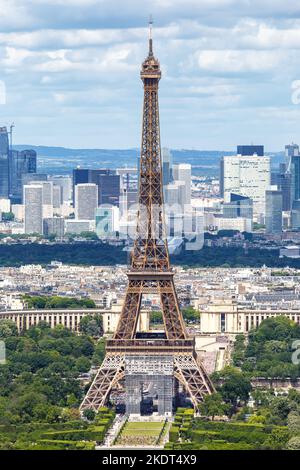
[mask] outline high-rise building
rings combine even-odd
[[[116,170],[116,174],[120,176],[120,187],[121,191],[137,191],[138,189],[138,175],[137,168],[120,168]]]
[[[22,174],[21,178],[22,184],[22,198],[24,193],[23,189],[25,185],[28,185],[32,183],[34,184],[38,184],[42,182],[46,182],[47,180],[47,174],[29,173],[24,173],[26,174]],[[24,202],[24,200],[22,199],[23,204]]]
[[[65,233],[74,234],[79,235],[84,232],[88,232],[94,230],[95,226],[95,221],[88,220],[68,219],[66,220],[65,221]]]
[[[50,181],[55,185],[60,187],[61,189],[61,199],[60,204],[68,203],[72,198],[72,178],[69,176],[49,176],[48,179]]]
[[[223,218],[233,218],[242,217],[253,220],[253,203],[252,199],[236,194],[231,193],[229,202],[223,204]]]
[[[169,184],[172,180],[172,171],[173,161],[171,151],[167,148],[163,148],[162,151],[162,168],[163,182],[163,186],[165,186]]]
[[[178,182],[176,181],[180,181],[184,183],[184,201],[179,201],[182,206],[191,204],[191,165],[189,164],[185,164],[179,163],[181,164],[174,164],[172,167],[172,173],[173,181]]]
[[[126,168],[116,169],[116,174],[120,176],[120,201],[119,205],[120,211],[120,215],[121,217],[125,216],[130,208],[136,205],[138,201],[138,175],[136,167],[131,169]]]
[[[6,127],[0,127],[0,198],[8,199],[9,195],[9,162],[10,158],[9,157],[10,153],[8,132]]]
[[[287,172],[287,168],[286,164],[280,164],[277,180],[274,184],[277,185],[278,189],[282,192],[283,206],[283,211],[291,211],[291,185],[292,179],[291,174],[288,170]]]
[[[260,156],[264,156],[264,146],[262,145],[238,145],[237,148],[237,154],[243,156],[253,156],[255,155]]]
[[[232,193],[241,195],[249,198],[253,200],[253,210],[254,216],[258,219],[265,214],[265,195],[266,191],[270,185],[271,177],[271,173],[270,156],[258,156],[257,154],[248,156],[239,154],[237,155],[223,157],[221,163],[221,175],[223,176],[223,180],[221,184],[221,191],[226,202],[230,201],[230,194]]]
[[[53,208],[55,209],[59,209],[62,203],[62,186],[54,184],[53,185]]]
[[[54,235],[59,238],[63,238],[64,234],[65,221],[63,217],[52,217],[50,218],[44,218],[43,221],[43,234],[46,236]]]
[[[110,204],[115,206],[119,206],[120,200],[120,175],[99,175],[98,179],[99,199],[99,205]]]
[[[282,192],[278,190],[276,186],[271,186],[266,192],[266,218],[265,216],[266,233],[271,234],[280,234],[282,231]]]
[[[34,233],[43,234],[43,188],[42,184],[32,184],[30,185],[25,185],[23,188],[23,197],[25,209],[24,219],[25,225],[25,233]]]
[[[291,226],[292,230],[300,230],[300,200],[295,200],[297,201],[293,201],[292,205],[291,216]]]
[[[98,189],[96,184],[87,183],[85,184],[77,184],[75,187],[75,213],[76,219],[81,220],[95,220],[95,212],[98,205]]]
[[[300,159],[299,146],[295,144],[285,146],[285,152],[287,160],[287,171],[291,176],[291,204],[294,201],[300,200]]]
[[[96,209],[95,223],[96,225],[96,233],[99,238],[104,238],[115,237],[119,229],[119,222],[120,212],[118,207],[114,206],[101,206]]]
[[[12,204],[20,204],[22,201],[22,192],[23,176],[30,174],[36,174],[37,168],[37,155],[35,151],[31,150],[17,151],[13,150],[11,155],[10,178],[10,197]]]
[[[120,191],[120,175],[116,175],[116,173],[114,170],[104,169],[82,169],[78,168],[78,169],[73,170],[73,192],[74,203],[76,206],[75,197],[75,189],[76,185],[80,184],[84,184],[91,183],[96,184],[98,188],[98,198],[99,204],[106,204],[119,205]]]
[[[293,144],[286,145],[285,148],[285,156],[287,161],[289,161],[290,158],[294,156],[299,156],[299,145],[292,143]]]

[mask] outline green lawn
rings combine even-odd
[[[155,445],[162,431],[164,426],[164,422],[127,422],[117,440],[116,444],[133,445],[138,444],[148,444]]]

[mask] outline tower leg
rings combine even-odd
[[[105,405],[111,390],[124,376],[124,364],[125,366],[124,356],[120,354],[106,354],[105,358],[91,386],[80,407],[81,412],[87,409],[91,409],[97,412],[99,408]]]
[[[175,376],[183,386],[188,393],[195,409],[197,409],[199,405],[203,400],[205,395],[212,394],[215,390],[211,381],[201,363],[191,354],[179,354],[174,357],[174,374]]]
[[[123,308],[114,338],[117,339],[128,339],[132,338],[135,333],[140,310],[142,295],[142,282],[136,283],[132,281],[129,283]]]

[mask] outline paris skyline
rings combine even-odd
[[[1,14],[0,57],[0,78],[6,86],[6,104],[0,105],[0,120],[2,125],[15,121],[18,130],[15,143],[88,148],[119,148],[138,147],[140,138],[142,85],[138,77],[140,64],[147,54],[148,14],[152,12],[154,19],[154,52],[160,61],[163,75],[160,87],[160,107],[162,130],[162,145],[174,148],[187,148],[231,150],[240,142],[264,144],[267,151],[279,151],[287,143],[298,140],[299,105],[292,102],[293,83],[298,80],[300,39],[299,22],[300,8],[295,1],[249,2],[231,0],[195,1],[144,1],[141,9],[137,1],[129,1],[120,9],[120,2],[86,0],[50,1],[0,0]]]

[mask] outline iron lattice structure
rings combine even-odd
[[[162,174],[158,94],[159,81],[161,77],[160,64],[153,54],[152,39],[150,35],[148,56],[142,64],[141,76],[144,86],[144,98],[139,190],[139,208],[137,216],[137,224],[136,237],[131,257],[131,267],[128,273],[128,286],[126,296],[117,329],[112,340],[107,341],[105,358],[81,406],[81,411],[89,408],[96,411],[107,402],[111,390],[116,387],[125,378],[125,355],[169,355],[173,357],[174,376],[189,394],[195,409],[206,395],[213,392],[214,388],[202,364],[197,357],[194,340],[188,337],[182,315],[179,306],[170,263],[164,224]],[[143,294],[155,293],[160,296],[166,339],[153,340],[135,339]]]

